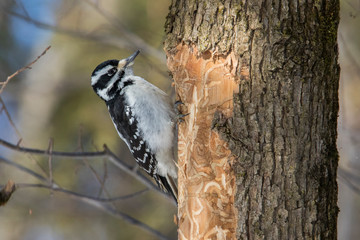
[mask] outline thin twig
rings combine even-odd
[[[107,153],[104,149],[103,151],[95,152],[63,152],[53,151],[51,155],[56,156],[67,158],[73,158],[80,159],[84,157],[91,158],[106,157]],[[30,148],[22,147],[12,144],[4,140],[0,139],[0,145],[2,145],[10,149],[18,152],[34,154],[48,156],[50,155],[49,151],[45,150],[34,149]],[[127,166],[127,167],[131,168],[128,166]]]
[[[1,85],[0,92],[0,96],[1,94],[8,83],[11,79],[23,71],[27,69],[31,69],[31,66],[36,62],[44,55],[45,55],[47,51],[52,47],[50,46],[48,46],[37,58],[30,63],[26,65],[26,66],[22,68],[17,70],[16,72],[9,76],[7,78],[5,82],[0,82],[0,87]]]
[[[40,28],[53,31],[58,33],[63,34],[74,37],[88,40],[93,41],[110,46],[122,49],[140,49],[146,54],[142,55],[148,60],[152,57],[158,59],[162,66],[166,66],[166,59],[165,54],[161,51],[154,48],[139,37],[133,33],[129,33],[132,35],[126,39],[123,37],[128,35],[126,34],[122,35],[122,37],[117,37],[113,35],[99,35],[86,32],[78,30],[74,30],[58,26],[45,23],[32,18],[29,16],[25,16],[16,12],[11,11],[7,11],[7,13],[13,16],[23,20],[36,26]],[[154,64],[148,64],[151,66],[160,74],[164,76],[165,78],[169,78],[168,74],[158,66]],[[116,27],[119,31],[123,30],[129,32],[120,26],[122,26],[119,20],[116,21],[119,22]],[[106,20],[110,21],[110,17],[105,15]],[[96,3],[94,6],[95,10],[97,10]],[[102,15],[106,13],[103,12],[98,12]],[[115,23],[110,22],[110,25]],[[148,63],[152,61],[146,61]]]
[[[86,202],[89,204],[104,210],[110,214],[118,218],[121,218],[126,221],[147,231],[157,237],[158,239],[163,240],[169,240],[169,238],[168,238],[158,231],[145,224],[134,218],[124,213],[120,212],[108,205],[105,205],[100,203],[96,201],[91,200],[85,201],[84,199],[84,202]]]
[[[20,7],[18,8],[22,8],[21,9],[25,14],[27,17],[31,17],[30,16],[28,12],[23,3],[23,2],[15,0],[14,1],[14,3]]]
[[[104,148],[107,154],[106,156],[108,157],[109,161],[113,163],[116,166],[123,170],[127,173],[135,178],[141,182],[146,186],[151,189],[156,190],[156,191],[164,196],[176,206],[176,204],[173,200],[169,194],[167,194],[159,189],[157,186],[145,177],[143,175],[139,174],[139,171],[133,171],[132,168],[130,168],[124,169],[122,165],[124,163],[116,157],[116,155],[108,149],[106,145],[104,145]],[[137,168],[138,166],[136,165],[135,167]]]
[[[98,196],[101,196],[101,194],[104,190],[108,197],[110,195],[107,191],[105,187],[106,178],[102,179],[97,172],[93,167],[88,161],[86,158],[82,158],[83,162],[90,170],[90,171],[93,175],[100,185],[100,188]],[[79,130],[78,135],[79,133],[78,140],[78,150],[79,148],[81,152],[85,152],[82,139],[83,133],[83,128],[81,124]]]
[[[163,70],[159,66],[155,65],[151,59],[151,57],[155,58],[160,62],[162,66],[166,66],[166,57],[164,52],[155,48],[147,43],[141,38],[137,35],[127,29],[117,17],[99,6],[98,2],[94,2],[89,0],[82,0],[92,7],[104,18],[119,31],[122,37],[126,39],[131,44],[133,49],[140,49],[144,53],[143,56],[147,61],[144,62],[149,63],[149,65],[153,67],[156,71],[164,77],[164,78],[169,79],[169,75]]]
[[[0,162],[2,162],[6,164],[10,165],[34,177],[43,182],[48,183],[48,179],[43,176],[37,173],[32,170],[21,165],[15,162],[9,160],[0,156]]]
[[[105,181],[108,177],[107,164],[106,158],[105,160],[104,158],[102,159],[103,163],[103,177],[104,181],[103,182],[105,182]],[[95,151],[99,151],[97,147],[93,141],[91,141],[92,146],[94,147]],[[100,191],[99,193],[99,197],[101,195],[102,191]],[[105,190],[106,192],[106,189]]]
[[[97,152],[66,152],[52,151],[51,155],[65,158],[82,159],[85,157],[89,159],[94,158],[105,157],[117,167],[136,179],[143,184],[148,188],[154,190],[164,196],[175,205],[176,204],[169,195],[163,192],[152,182],[138,171],[134,172],[132,167],[127,164],[121,160],[109,149],[104,144],[104,150]],[[7,147],[9,149],[19,152],[35,154],[41,155],[48,156],[50,155],[49,151],[29,148],[21,147],[15,145],[1,139],[0,140],[0,145]]]
[[[126,29],[118,18],[113,15],[100,7],[99,4],[95,3],[92,1],[86,0],[82,0],[92,7],[103,17],[111,24],[117,28],[122,35],[122,37],[126,38],[136,49],[140,49],[146,53],[146,54],[154,57],[159,60],[162,64],[166,65],[166,58],[164,52],[156,49],[150,45],[146,43],[143,39],[138,36],[130,31]]]
[[[0,110],[4,111],[4,112],[6,116],[9,121],[10,125],[12,126],[19,138],[21,138],[21,136],[20,131],[19,131],[11,117],[11,116],[1,96],[0,97],[0,102],[2,105],[2,109]]]
[[[119,48],[127,49],[132,48],[132,46],[130,42],[128,42],[121,38],[113,36],[105,35],[107,36],[92,34],[90,33],[77,30],[74,30],[58,26],[45,23],[24,15],[11,11],[7,11],[8,14],[23,20],[36,26],[42,29],[50,30],[58,33],[63,34],[74,37],[88,40],[93,41],[107,45]]]
[[[23,139],[21,134],[19,130],[15,124],[1,96],[0,97],[0,102],[2,105],[2,109],[5,113],[8,120],[10,124],[15,131],[17,135],[19,138],[17,145],[19,147]],[[32,161],[33,161],[40,170],[46,175],[47,175],[47,173],[43,167],[42,168],[41,164],[30,154],[25,155]]]
[[[53,139],[51,138],[50,137],[48,150],[50,154],[49,155],[48,163],[49,173],[49,182],[52,186],[53,182],[53,178],[52,167],[52,157],[53,143]]]
[[[53,190],[65,193],[75,198],[93,206],[103,210],[112,215],[138,227],[152,234],[160,239],[164,239],[164,240],[168,239],[168,238],[156,230],[152,228],[144,223],[124,213],[123,213],[108,205],[103,203],[96,198],[90,197],[70,191],[63,189],[59,186],[55,184],[47,185],[40,185],[42,184],[36,186],[38,187],[49,188]],[[39,180],[45,183],[48,183],[48,180],[42,176],[25,167],[21,165],[1,157],[0,156],[0,161],[11,165],[22,171],[27,173],[35,177]],[[26,186],[30,187],[31,185],[29,184]],[[23,184],[22,187],[26,187]],[[35,187],[35,185],[31,186]]]
[[[67,190],[63,188],[57,187],[53,187],[52,185],[38,184],[18,183],[17,182],[16,187],[17,189],[24,188],[43,188],[51,190],[57,192],[65,193],[66,194],[75,196],[85,198],[96,201],[103,202],[113,202],[123,200],[127,200],[138,196],[148,191],[150,189],[144,189],[140,191],[135,192],[131,194],[127,194],[123,196],[116,197],[110,198],[106,198],[94,197]]]

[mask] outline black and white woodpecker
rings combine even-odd
[[[93,72],[91,78],[91,85],[96,93],[106,104],[113,123],[121,139],[125,142],[136,161],[150,176],[154,178],[158,185],[163,191],[167,191],[177,202],[177,168],[175,163],[174,146],[176,142],[175,133],[176,115],[170,97],[161,90],[141,77],[134,75],[132,66],[139,51],[137,51],[126,59],[118,60],[108,60],[98,65]]]

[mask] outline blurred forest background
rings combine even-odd
[[[7,77],[36,58],[51,44],[50,50],[28,69],[11,79],[0,94],[0,139],[16,144],[21,140],[20,146],[48,150],[49,139],[53,139],[52,150],[69,152],[102,151],[104,143],[122,160],[133,166],[133,161],[126,146],[119,138],[109,117],[105,104],[96,96],[90,85],[90,76],[94,68],[103,60],[125,58],[138,49],[142,51],[135,62],[134,71],[173,96],[172,82],[167,71],[165,54],[162,49],[164,37],[164,24],[170,2],[166,0],[20,0],[2,0],[0,4],[0,82],[6,81]],[[74,239],[158,239],[146,231],[100,209],[73,198],[68,195],[41,188],[22,188],[16,191],[5,207],[0,207],[0,239],[12,240],[23,239],[29,240]],[[341,18],[338,37],[341,67],[339,129],[338,146],[340,157],[339,186],[339,200],[340,212],[338,226],[339,239],[360,239],[360,203],[360,0],[341,0]],[[0,157],[18,163],[54,181],[65,189],[100,198],[123,196],[147,189],[143,184],[102,158],[76,160],[69,158],[54,157],[51,162],[52,170],[49,178],[49,158],[30,154],[19,154],[0,145]],[[171,239],[176,239],[176,227],[173,221],[177,209],[170,201],[154,191],[150,190],[139,193],[134,197],[110,203],[114,208],[139,220]],[[0,160],[0,185],[4,185],[10,179],[17,183],[39,183],[38,179]]]

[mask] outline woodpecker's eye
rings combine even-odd
[[[107,74],[108,76],[112,76],[117,72],[117,68],[112,68],[108,70]]]

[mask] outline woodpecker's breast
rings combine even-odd
[[[134,115],[138,122],[138,127],[142,134],[144,139],[148,144],[152,151],[156,152],[165,149],[172,149],[174,144],[174,125],[173,121],[175,114],[170,102],[169,97],[162,91],[150,83],[139,77],[133,77],[135,84],[129,86],[125,94],[125,100],[132,110]]]

